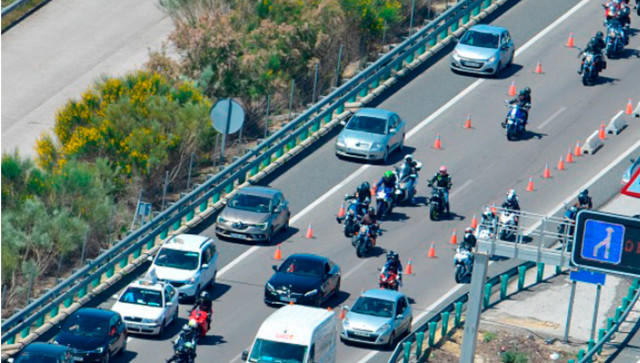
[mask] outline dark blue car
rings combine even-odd
[[[16,363],[71,363],[74,361],[71,355],[69,348],[64,346],[53,344],[37,342],[28,345],[17,355],[9,362]]]
[[[290,303],[319,306],[332,296],[337,294],[340,288],[340,268],[327,258],[310,254],[293,254],[278,267],[273,265],[275,273],[265,285],[264,298],[265,303],[269,305]]]
[[[127,338],[127,333],[121,316],[116,312],[107,310],[91,308],[82,308],[70,315],[61,326],[61,330],[54,339],[54,343],[69,347],[73,356],[76,361],[85,362],[93,362],[108,363],[113,355],[122,353],[126,350]]]

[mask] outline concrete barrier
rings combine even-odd
[[[596,130],[588,137],[583,148],[582,152],[585,154],[594,154],[600,148],[604,145],[601,139],[598,138],[599,130]]]
[[[621,109],[611,120],[607,127],[605,129],[607,133],[612,134],[619,134],[623,129],[627,127],[627,122],[623,111]]]

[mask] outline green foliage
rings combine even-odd
[[[401,20],[402,16],[401,11],[401,3],[397,0],[342,0],[341,3],[349,18],[357,25],[358,29],[371,36],[378,36],[382,33],[385,23],[389,26]]]
[[[516,350],[508,350],[501,355],[501,362],[506,363],[528,363],[529,359],[525,353],[519,352]]]
[[[497,336],[497,334],[493,332],[486,332],[483,334],[483,338],[484,342],[488,343],[495,339]]]

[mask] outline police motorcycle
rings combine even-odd
[[[416,195],[416,187],[418,179],[418,175],[417,172],[421,170],[422,164],[423,163],[417,162],[415,168],[417,173],[411,173],[411,167],[405,163],[398,167],[397,166],[395,171],[397,183],[396,184],[396,188],[394,192],[396,196],[396,203],[399,204],[403,202],[410,201],[412,197]],[[410,187],[413,190],[409,190]]]
[[[460,283],[472,274],[473,264],[473,253],[467,248],[463,246],[459,246],[456,251],[456,253],[454,256],[454,263],[455,267],[454,278],[456,283]]]
[[[526,115],[526,111],[529,110],[531,105],[528,103],[522,106],[515,104],[510,104],[506,100],[506,105],[509,109],[507,116],[505,125],[506,133],[506,137],[508,141],[514,140],[518,138],[523,134],[525,129]]]

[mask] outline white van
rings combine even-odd
[[[336,322],[332,311],[298,305],[288,305],[281,308],[268,317],[262,324],[256,336],[250,352],[243,352],[242,359],[249,362],[277,362],[300,363],[336,363]]]

